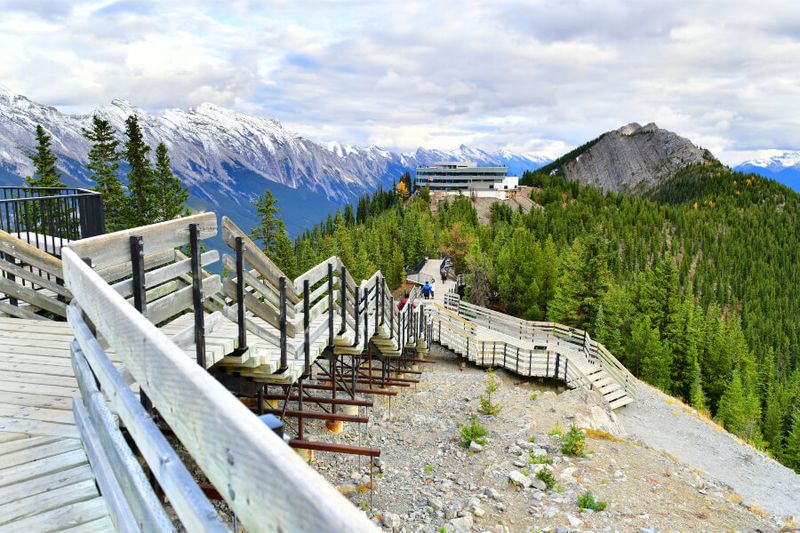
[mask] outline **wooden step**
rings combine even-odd
[[[606,395],[604,395],[604,398],[610,403],[613,401],[623,397],[627,396],[627,394],[623,389],[619,389],[615,391]]]
[[[633,402],[633,399],[629,396],[626,395],[615,400],[609,403],[610,409],[615,410],[628,404]]]

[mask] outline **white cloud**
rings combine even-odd
[[[407,149],[422,145],[446,149],[464,143],[559,155],[562,151],[627,122],[654,122],[693,139],[732,163],[743,153],[800,147],[800,121],[795,110],[800,94],[800,12],[792,2],[731,0],[678,3],[574,0],[519,2],[303,2],[240,0],[224,3],[210,1],[82,0],[77,2],[0,0],[0,51],[0,82],[40,102],[84,111],[115,98],[125,98],[151,111],[195,105],[206,101],[272,117],[312,138]]]

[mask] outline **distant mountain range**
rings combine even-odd
[[[34,128],[40,123],[53,139],[53,146],[66,182],[78,186],[93,185],[86,166],[89,143],[81,134],[81,128],[88,127],[93,114],[110,121],[122,137],[125,119],[134,113],[138,116],[146,142],[153,147],[160,141],[168,146],[174,171],[190,189],[192,207],[216,210],[229,215],[247,229],[255,224],[255,213],[251,202],[268,187],[276,197],[290,233],[296,234],[364,193],[388,186],[403,173],[432,162],[468,159],[483,164],[507,165],[512,174],[540,167],[549,161],[539,156],[501,151],[486,151],[463,145],[452,151],[420,149],[409,153],[394,152],[375,146],[361,147],[330,143],[318,143],[286,130],[278,121],[239,113],[208,103],[188,110],[171,109],[156,117],[124,101],[116,100],[85,115],[63,114],[56,108],[36,103],[27,98],[0,87],[0,184],[17,184],[33,170],[27,154],[34,148]]]
[[[782,154],[773,156],[768,158],[763,158],[746,161],[734,167],[734,170],[745,172],[752,172],[775,180],[783,184],[788,186],[796,191],[800,191],[800,151],[787,151]]]

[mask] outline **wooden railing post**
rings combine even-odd
[[[328,277],[327,281],[328,291],[328,321],[329,331],[328,346],[331,347],[334,343],[334,314],[333,291],[333,265],[328,262],[327,269]]]
[[[341,292],[340,296],[341,300],[341,325],[339,333],[340,335],[344,335],[346,328],[347,323],[346,318],[347,311],[346,298],[347,293],[346,276],[347,275],[345,266],[342,266],[340,272],[340,280]]]
[[[279,300],[280,314],[279,318],[280,334],[280,368],[275,372],[279,373],[283,372],[288,368],[287,353],[287,336],[286,297],[286,278],[282,276],[279,279]]]
[[[307,278],[303,283],[303,301],[304,315],[303,319],[304,333],[304,362],[305,364],[303,377],[308,377],[311,373],[310,347],[309,328],[309,315],[310,311],[309,306],[309,281]],[[302,400],[302,378],[300,381],[300,397]]]
[[[190,224],[189,228],[191,255],[192,287],[194,314],[196,357],[197,362],[202,368],[206,368],[204,312],[204,299],[202,282],[198,228],[196,224]],[[243,281],[241,278],[239,281],[241,286]]]
[[[242,237],[236,237],[235,241],[236,255],[237,296],[238,339],[238,351],[240,354],[247,350],[247,341],[245,309],[244,282],[244,246]]]
[[[132,268],[132,277],[134,308],[144,315],[146,308],[146,291],[144,265],[143,238],[140,236],[130,236],[130,253]],[[145,410],[152,416],[154,412],[152,404],[144,391],[140,387],[140,401]]]

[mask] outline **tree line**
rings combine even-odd
[[[186,204],[189,192],[171,170],[168,149],[163,142],[158,144],[155,151],[155,161],[151,161],[151,148],[146,143],[136,115],[130,115],[125,122],[124,142],[117,139],[117,133],[109,122],[97,116],[92,117],[91,128],[82,130],[83,135],[92,144],[88,154],[88,168],[92,173],[91,177],[96,183],[92,189],[101,192],[105,218],[105,227],[108,232],[169,220],[189,213]],[[34,165],[33,175],[25,178],[30,187],[65,187],[57,167],[57,158],[52,149],[51,138],[40,124],[36,126],[36,149],[29,156]],[[126,167],[127,187],[120,181],[121,165]]]
[[[585,329],[638,377],[681,399],[790,466],[800,471],[800,327],[795,318],[800,315],[800,267],[795,258],[800,244],[800,195],[763,177],[733,172],[715,161],[685,168],[646,197],[608,193],[547,173],[525,173],[522,181],[534,186],[531,196],[537,206],[527,213],[498,202],[491,209],[491,224],[482,225],[469,197],[455,197],[431,207],[429,195],[420,193],[404,200],[394,191],[380,191],[359,200],[357,214],[349,206],[297,237],[283,259],[297,274],[333,255],[339,255],[357,278],[365,278],[380,268],[392,288],[402,286],[406,268],[426,256],[449,255],[467,281],[466,298],[530,320],[550,320]]]

